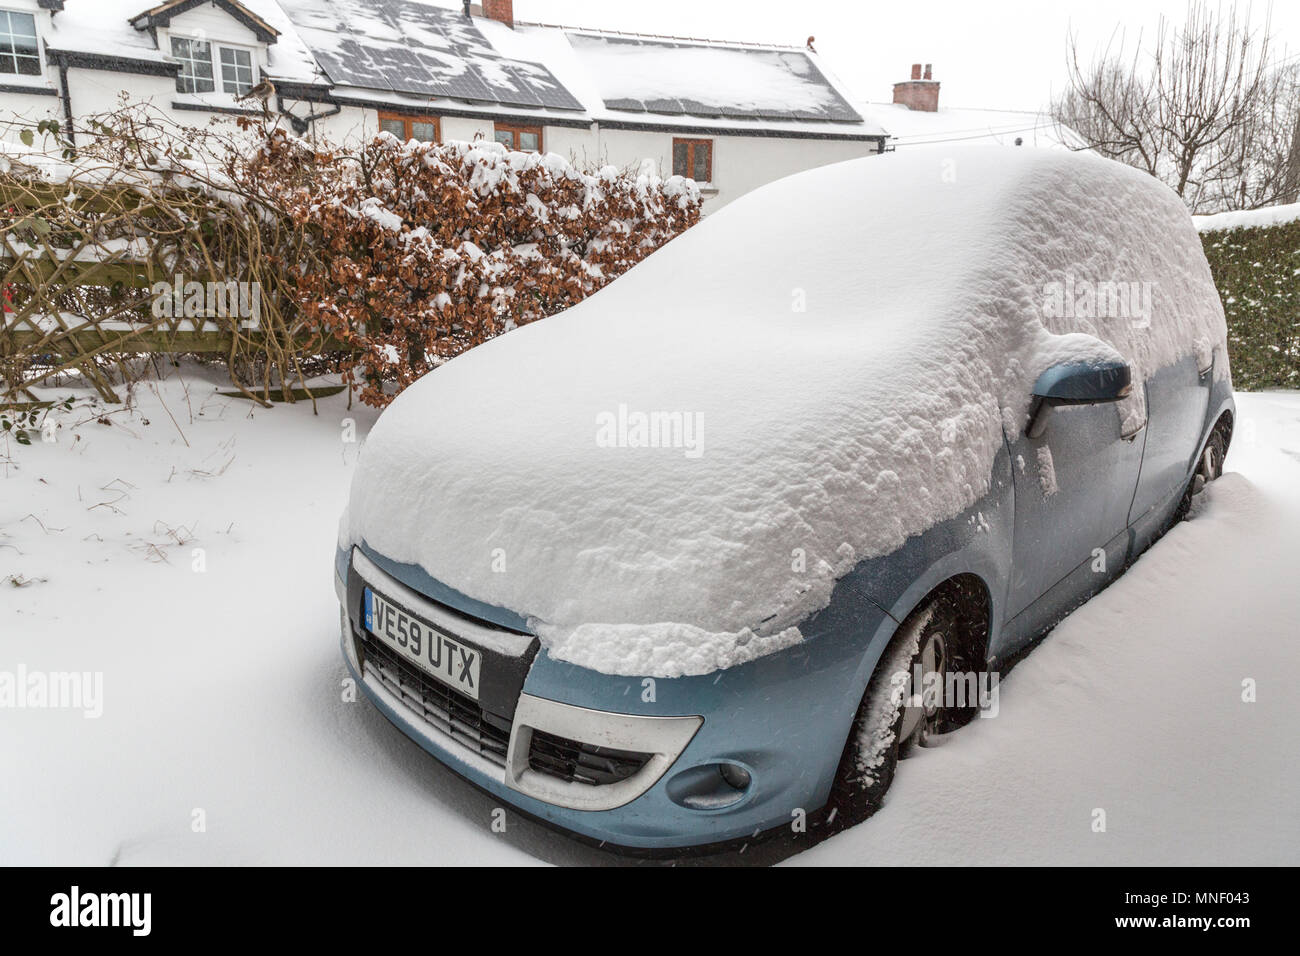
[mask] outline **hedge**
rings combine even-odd
[[[1300,389],[1300,219],[1273,225],[1243,227],[1201,232],[1204,250],[1223,304],[1228,326],[1228,344],[1234,387],[1241,390]]]

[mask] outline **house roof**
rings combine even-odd
[[[278,0],[334,85],[376,91],[427,97],[441,97],[508,106],[582,111],[583,106],[542,63],[503,56],[485,40],[472,19],[446,8],[408,0]]]
[[[609,110],[686,116],[860,122],[861,118],[802,50],[725,46],[569,31],[566,36],[600,92],[602,103]]]
[[[890,137],[888,145],[900,150],[915,147],[956,143],[967,145],[1017,145],[1016,140],[1025,146],[1078,149],[1086,145],[1071,129],[1058,127],[1049,114],[1041,112],[968,108],[941,108],[934,112],[913,110],[901,104],[885,103],[860,103],[860,109],[870,118],[887,130]]]
[[[280,32],[238,0],[167,0],[167,2],[140,13],[130,21],[137,30],[152,29],[160,25],[166,27],[173,18],[203,4],[210,2],[244,25],[263,42],[270,44],[276,42]]]
[[[583,104],[591,118],[607,127],[701,130],[716,134],[757,134],[857,138],[883,138],[885,131],[853,108],[851,96],[818,54],[799,47],[735,43],[621,33],[559,25],[516,22],[514,30],[490,19],[475,21],[487,41],[507,55],[540,59]]]
[[[175,62],[161,57],[150,27],[167,26],[171,20],[195,6],[194,0],[175,0],[142,10],[149,0],[64,0],[62,9],[54,13],[51,32],[43,38],[50,54],[68,53],[80,55],[83,63],[87,56],[120,63],[127,71],[162,72]],[[258,37],[268,36],[268,74],[277,79],[291,79],[303,82],[320,82],[321,73],[310,53],[275,0],[213,0]]]
[[[466,114],[525,116],[538,123],[700,131],[722,134],[880,138],[885,129],[859,115],[849,94],[815,53],[802,48],[648,36],[590,29],[516,22],[516,30],[484,17],[466,18],[457,0],[211,0],[269,44],[267,75],[285,87],[316,90],[312,95],[344,102]],[[56,15],[46,45],[53,55],[63,53],[116,61],[127,72],[165,72],[176,64],[158,51],[152,31],[207,0],[171,0],[142,11],[143,0],[64,0],[66,9]]]

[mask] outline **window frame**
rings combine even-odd
[[[172,34],[168,38],[169,56],[180,63],[181,67],[176,76],[176,88],[178,93],[194,95],[217,92],[217,74],[216,59],[213,55],[216,46],[214,42],[196,37]],[[184,67],[186,63],[199,63],[193,55],[195,43],[205,44],[207,48],[209,73],[206,79],[212,83],[212,89],[187,89],[184,85],[188,79],[196,88],[200,78],[192,72],[187,74]],[[177,55],[177,42],[187,43],[188,56]]]
[[[714,140],[711,138],[700,138],[674,137],[672,143],[672,159],[673,175],[684,175],[677,173],[675,159],[678,145],[683,145],[687,147],[687,166],[692,174],[684,177],[703,184],[713,184]],[[696,179],[693,174],[695,167],[695,148],[702,145],[707,146],[708,150],[706,165],[707,178],[703,180]]]
[[[512,134],[513,146],[507,147],[514,151],[524,151],[519,144],[522,133],[535,133],[538,145],[536,151],[539,155],[544,153],[544,146],[543,127],[505,122],[494,122],[493,141],[499,142],[496,138],[498,132],[508,132]]]
[[[0,77],[4,78],[3,82],[10,83],[17,82],[18,84],[39,82],[45,78],[44,51],[43,40],[40,29],[40,19],[34,10],[18,10],[6,7],[0,7],[0,13],[5,14],[5,21],[10,31],[7,35],[11,38],[17,36],[12,30],[12,15],[30,17],[32,21],[32,28],[36,46],[36,59],[37,73],[23,73],[18,70],[19,59],[28,60],[32,58],[25,55],[20,57],[16,49],[10,54],[0,54],[0,57],[7,56],[14,58],[15,72],[0,72]]]
[[[214,42],[210,44],[218,49],[218,55],[214,63],[214,70],[220,70],[220,92],[231,96],[238,97],[243,95],[257,85],[259,81],[257,55],[256,49],[247,46],[236,44],[216,43]],[[227,49],[233,52],[246,52],[249,58],[250,78],[248,90],[233,92],[225,89],[225,64],[220,55]]]
[[[234,100],[248,91],[231,93],[225,89],[225,76],[221,53],[225,49],[246,52],[249,56],[251,71],[250,91],[260,83],[260,71],[259,48],[244,43],[220,41],[187,33],[169,31],[166,36],[170,58],[183,64],[189,58],[178,57],[174,51],[174,43],[179,40],[189,43],[205,43],[208,48],[213,88],[209,90],[183,89],[184,71],[179,71],[176,77],[176,92],[183,95],[200,96],[219,96]]]
[[[387,110],[377,110],[378,117],[377,121],[382,131],[382,124],[386,121],[395,121],[403,123],[404,135],[402,140],[404,143],[417,138],[412,135],[412,124],[419,122],[431,123],[434,128],[434,140],[418,140],[422,142],[441,143],[441,126],[440,117],[435,115],[403,113]]]

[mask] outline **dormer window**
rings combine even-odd
[[[33,14],[0,10],[0,74],[31,76],[40,76],[42,72],[34,15]]]
[[[223,91],[238,96],[248,92],[254,84],[252,52],[244,48],[220,46],[220,55]]]
[[[177,78],[177,90],[184,93],[207,93],[216,91],[219,70],[220,88],[223,93],[238,96],[248,92],[256,83],[256,69],[252,49],[222,44],[209,41],[173,36],[171,40],[172,56],[180,62],[181,68]]]
[[[187,38],[171,37],[172,56],[180,61],[181,68],[177,78],[177,91],[189,93],[213,92],[215,88],[211,48],[211,44],[206,41]]]

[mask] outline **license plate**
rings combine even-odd
[[[428,675],[474,699],[478,700],[481,654],[477,648],[439,630],[432,625],[411,615],[368,587],[364,591],[364,615],[366,631],[385,643]]]

